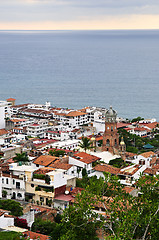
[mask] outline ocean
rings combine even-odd
[[[110,31],[0,31],[0,100],[4,100],[10,97],[16,98],[16,104],[27,103],[43,103],[50,101],[52,106],[74,108],[81,108],[85,106],[99,106],[108,108],[111,104],[117,111],[119,116],[127,118],[133,118],[139,116],[146,118],[155,118],[159,119],[158,102],[159,104],[159,30],[121,30],[117,31],[114,30]]]

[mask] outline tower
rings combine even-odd
[[[118,154],[119,144],[119,135],[117,131],[117,121],[116,123],[117,112],[110,107],[109,110],[106,111],[105,118],[105,131],[103,137],[103,143],[102,150],[104,151],[108,151],[112,153],[113,154]]]
[[[125,160],[125,159],[126,145],[123,138],[122,136],[121,139],[119,148],[119,152],[123,160]]]

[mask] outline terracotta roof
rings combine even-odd
[[[4,135],[8,133],[8,131],[4,129],[0,129],[0,135]]]
[[[25,231],[27,232],[23,232],[23,235],[28,237],[29,239],[42,240],[48,240],[51,238],[49,236],[38,233],[37,233],[30,231]]]
[[[55,170],[55,168],[49,167],[44,167],[39,169],[35,171],[34,170],[34,174],[44,174],[45,175],[47,173]]]
[[[152,165],[156,164],[157,159],[158,161],[157,157],[152,157],[152,160],[150,161],[150,165]]]
[[[143,172],[143,174],[147,174],[154,175],[156,174],[157,170],[150,168],[146,168]]]
[[[126,157],[133,157],[137,155],[137,154],[129,152],[127,152],[125,153]]]
[[[76,187],[71,191],[69,192],[73,195],[75,195],[81,192],[81,191],[86,190],[84,188]]]
[[[37,158],[34,162],[34,164],[38,164],[44,166],[48,167],[46,166],[48,166],[56,160],[59,158],[53,156],[47,155],[41,155],[41,156]]]
[[[81,153],[74,154],[73,158],[78,159],[76,160],[81,161],[87,164],[94,162],[101,159],[101,158],[88,154],[84,152],[79,152]]]
[[[67,201],[71,201],[74,197],[73,196],[69,194],[70,195],[63,194],[61,194],[57,196],[53,199],[58,200]]]
[[[155,154],[153,151],[148,151],[150,152],[145,152],[141,154],[139,154],[146,158],[156,155]]]
[[[48,166],[51,167],[52,167],[56,169],[62,169],[66,170],[70,169],[73,165],[65,163],[57,162],[55,163],[53,163]]]
[[[17,99],[12,98],[8,98],[7,101],[15,101]]]
[[[124,186],[123,190],[127,192],[125,193],[130,193],[136,188],[129,186]]]
[[[118,168],[116,168],[110,165],[104,164],[102,165],[98,164],[100,165],[96,165],[94,168],[94,170],[101,172],[108,172],[115,175],[119,173],[120,169]]]
[[[131,125],[131,123],[117,123],[117,130],[119,128],[123,128],[129,125]]]
[[[140,165],[137,165],[133,166],[131,168],[127,169],[123,170],[125,169],[121,170],[120,170],[119,174],[124,175],[132,176],[133,175],[140,169]]]
[[[137,127],[133,129],[135,130],[133,131],[139,132],[146,131],[147,132],[149,130],[143,127]]]
[[[159,170],[159,164],[158,164],[154,166],[151,168],[154,169]]]
[[[66,114],[66,117],[74,117],[79,116],[86,115],[88,114],[83,112],[77,111],[71,111],[73,112],[68,112],[70,113]]]
[[[23,104],[11,106],[11,108],[19,108],[24,107],[29,105],[29,103],[27,104]]]
[[[157,124],[159,124],[158,122],[155,122],[151,123],[142,123],[142,125],[143,125],[151,129],[151,130],[156,127]]]

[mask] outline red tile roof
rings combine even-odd
[[[69,193],[68,195],[64,194],[61,194],[57,196],[53,199],[58,200],[66,201],[70,201],[75,198],[71,195]]]
[[[45,175],[47,173],[55,170],[55,168],[49,167],[43,167],[41,168],[37,169],[39,170],[34,171],[34,174],[41,174]]]
[[[37,158],[34,162],[34,164],[38,164],[46,167],[48,166],[56,160],[59,158],[53,156],[47,155],[41,155],[41,156]]]
[[[57,162],[55,163],[53,163],[48,166],[51,167],[52,167],[56,169],[61,169],[66,170],[70,169],[73,165],[65,163]]]
[[[148,151],[150,152],[145,152],[141,154],[139,154],[146,158],[156,155],[155,154],[153,151]]]
[[[7,134],[8,132],[8,131],[4,129],[0,129],[0,136],[3,135]]]
[[[66,114],[66,117],[74,117],[79,116],[86,115],[88,114],[83,112],[77,111],[71,111],[73,112],[68,112],[70,113]]]
[[[49,236],[38,233],[37,233],[30,231],[25,231],[27,232],[23,232],[23,235],[28,237],[29,239],[42,240],[48,240],[51,238]]]
[[[8,98],[7,101],[15,101],[17,99],[12,98]]]
[[[119,173],[120,169],[118,168],[116,168],[110,165],[104,164],[102,165],[98,164],[100,165],[96,165],[94,168],[95,171],[104,172],[108,172],[112,174],[117,175]]]
[[[88,154],[84,152],[79,152],[81,153],[74,154],[73,158],[77,159],[79,161],[83,162],[87,164],[92,163],[96,161],[101,159],[101,158]]]

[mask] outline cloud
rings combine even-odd
[[[0,6],[1,12],[0,16],[0,20],[1,24],[6,23],[7,27],[10,22],[10,28],[14,25],[13,23],[19,24],[18,26],[28,23],[36,23],[36,25],[44,23],[43,26],[46,26],[46,22],[51,24],[57,22],[63,24],[64,28],[66,25],[70,26],[69,23],[77,23],[81,22],[84,27],[84,21],[88,21],[87,26],[89,22],[100,23],[101,19],[105,19],[109,18],[113,26],[114,19],[116,19],[118,26],[118,20],[129,16],[129,20],[133,16],[137,15],[144,16],[148,18],[153,15],[157,17],[159,14],[159,0],[151,0],[0,0]]]

